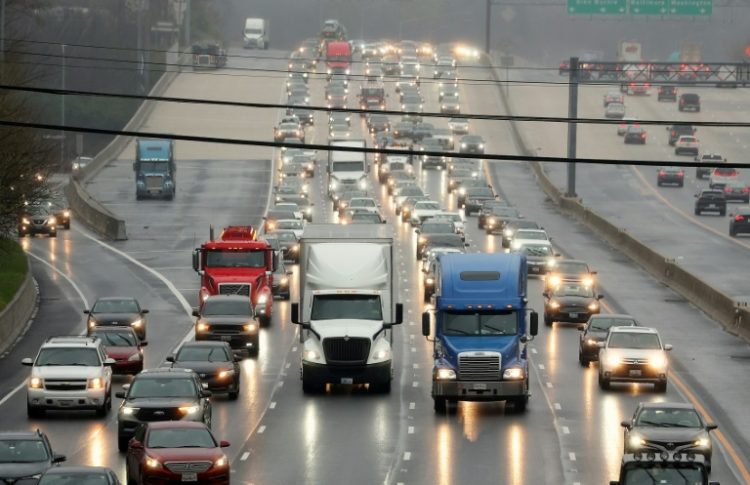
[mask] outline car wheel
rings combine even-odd
[[[544,317],[544,322],[546,326],[550,327],[553,325],[553,321],[552,318],[545,314]]]
[[[30,405],[27,402],[27,416],[30,418],[40,418],[44,416],[45,414],[45,409],[40,407],[34,407]]]
[[[578,356],[580,366],[584,367],[588,367],[589,362],[588,361],[583,355],[582,352],[579,351],[579,358]]]
[[[119,436],[118,437],[118,450],[121,452],[126,452],[128,448],[128,445],[129,439],[125,437]]]
[[[444,414],[446,413],[447,409],[447,401],[445,398],[437,397],[432,398],[434,402],[433,406],[435,413]]]
[[[303,393],[308,394],[319,394],[325,391],[325,384],[320,382],[314,381],[310,378],[306,378],[303,373],[302,381],[302,385]]]
[[[600,372],[598,380],[599,386],[602,390],[609,390],[610,388],[610,382],[609,380],[604,378]]]
[[[67,222],[63,225],[64,229],[69,230],[70,228],[70,221]]]
[[[665,381],[663,382],[656,383],[655,382],[654,387],[655,392],[660,393],[666,393],[667,389],[667,382]]]

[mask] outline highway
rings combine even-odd
[[[303,396],[300,380],[297,329],[289,321],[289,302],[276,301],[272,325],[262,332],[260,356],[242,361],[243,387],[238,401],[213,398],[213,431],[233,444],[228,450],[234,483],[462,483],[604,483],[616,477],[622,451],[622,420],[629,418],[639,401],[697,401],[720,427],[714,439],[713,479],[729,484],[749,482],[750,417],[742,405],[750,400],[745,383],[747,346],[724,334],[717,325],[590,234],[576,222],[561,216],[536,186],[529,168],[520,162],[492,162],[485,169],[495,188],[527,217],[543,224],[564,256],[585,259],[598,271],[607,311],[632,314],[644,324],[657,327],[674,349],[672,375],[667,394],[656,394],[647,386],[623,386],[604,393],[597,386],[595,365],[582,369],[577,362],[578,331],[572,326],[543,327],[530,345],[533,368],[529,408],[525,414],[506,413],[503,404],[462,403],[454,416],[434,415],[430,393],[432,348],[421,335],[419,321],[423,309],[421,279],[414,256],[414,230],[396,219],[392,206],[372,170],[369,189],[380,198],[384,214],[395,226],[400,301],[405,304],[405,323],[395,330],[395,380],[391,395],[371,395],[364,389],[335,389],[322,396]],[[108,244],[78,225],[54,239],[26,240],[43,293],[39,314],[26,338],[13,350],[0,381],[0,429],[41,428],[48,433],[54,447],[73,463],[111,466],[124,480],[124,459],[116,450],[116,412],[99,420],[88,414],[51,414],[43,420],[27,420],[24,389],[9,395],[26,375],[19,358],[33,355],[44,335],[83,332],[82,308],[104,295],[135,295],[150,310],[146,366],[158,366],[181,340],[191,338],[190,306],[197,303],[198,278],[190,266],[190,251],[208,236],[208,225],[259,224],[268,204],[275,153],[266,148],[244,148],[177,142],[178,189],[175,201],[135,201],[132,171],[132,145],[88,185],[92,194],[127,220],[129,241]],[[268,140],[279,114],[254,110],[168,104],[157,106],[143,130]],[[228,69],[222,72],[181,73],[165,95],[238,100],[283,101],[283,75],[260,77]],[[680,244],[711,238],[709,257],[686,259],[686,264],[719,265],[734,272],[724,258],[741,257],[745,250],[678,216],[671,217],[683,232],[672,236]],[[505,113],[495,85],[462,86],[463,113]],[[619,178],[581,169],[579,188],[586,202],[594,204],[593,181],[609,184],[602,194],[601,210],[614,210],[611,203],[626,195]],[[517,152],[506,122],[474,122],[472,129],[486,138],[490,154]],[[313,181],[314,222],[336,222],[325,193],[325,169],[321,162]],[[447,194],[445,173],[421,170],[420,184],[449,209],[455,208],[455,197]],[[285,69],[287,52],[267,50],[265,59],[232,57],[229,66]],[[475,218],[467,218],[467,238],[473,251],[500,251],[498,240],[477,229]],[[609,141],[622,143],[611,127],[593,127],[605,131],[580,140],[608,140],[595,155],[615,156]],[[319,112],[306,138],[314,143],[326,143],[326,113]],[[436,84],[424,80],[425,111],[438,111]],[[542,311],[541,281],[530,280],[530,307]],[[559,149],[563,137],[552,131],[537,134],[540,145]],[[661,234],[662,245],[669,243],[660,220],[640,219],[645,231]],[[323,105],[323,80],[311,80],[312,105]],[[601,97],[598,91],[581,101],[596,115],[601,114]],[[486,69],[462,69],[461,76],[491,79]],[[659,134],[652,134],[657,141],[643,148],[663,154]],[[365,123],[355,116],[353,137],[363,133]],[[638,217],[637,204],[628,205],[621,216]],[[388,107],[395,109],[397,97],[389,84]],[[631,200],[646,204],[647,197],[630,193]],[[357,82],[353,80],[349,103],[353,107]]]

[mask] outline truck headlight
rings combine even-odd
[[[599,306],[598,302],[593,302],[588,305],[588,309],[591,311],[595,311],[598,310]]]
[[[376,351],[373,355],[372,360],[375,361],[384,361],[389,359],[391,354],[389,350],[385,349],[381,349],[383,350]]]
[[[103,389],[104,387],[104,381],[102,378],[96,377],[97,378],[92,378],[88,380],[88,386],[87,384],[88,389],[96,389],[94,390]]]
[[[503,380],[519,380],[524,378],[525,374],[523,369],[519,367],[514,367],[506,369],[503,373]]]
[[[34,389],[42,389],[44,386],[44,382],[42,378],[37,377],[33,377],[29,379],[28,387]]]
[[[249,333],[254,332],[257,330],[257,326],[255,323],[251,322],[244,325],[243,326],[243,331]]]
[[[208,324],[201,322],[196,325],[196,332],[200,333],[202,332],[206,332],[210,330],[210,326]]]
[[[316,361],[320,360],[320,355],[317,351],[309,349],[308,349],[303,352],[303,360],[312,361]]]
[[[549,285],[555,287],[559,286],[561,283],[561,277],[558,275],[551,275],[549,278]]]
[[[632,435],[629,439],[629,444],[631,449],[638,449],[645,445],[646,443],[644,439],[637,435]]]
[[[438,368],[435,373],[435,378],[438,380],[456,380],[456,374],[455,370],[448,368]]]
[[[560,306],[559,302],[553,300],[549,302],[549,307],[553,309],[558,309]]]

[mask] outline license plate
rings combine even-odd
[[[579,317],[579,314],[577,313],[569,313],[569,317],[574,319]]]
[[[63,400],[59,400],[59,405],[62,407],[68,407],[72,405],[73,404],[73,400],[65,399]]]
[[[709,203],[708,208],[715,208],[718,206],[715,204],[710,204]]]
[[[629,372],[629,376],[632,377],[639,377],[642,375],[642,371],[640,370],[630,370]]]
[[[476,390],[487,390],[487,384],[483,383],[474,383],[473,385],[473,389]]]
[[[226,341],[228,342],[232,340],[232,337],[230,336],[221,336],[221,341]]]
[[[340,381],[341,384],[353,384],[353,378],[349,378],[343,377],[345,378],[341,378]]]
[[[182,473],[181,477],[181,481],[184,482],[196,482],[198,481],[197,474],[196,472],[189,472],[187,473]]]

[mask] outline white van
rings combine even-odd
[[[243,34],[244,40],[244,48],[249,49],[249,48],[268,49],[269,39],[269,24],[267,20],[260,18],[246,18]]]

